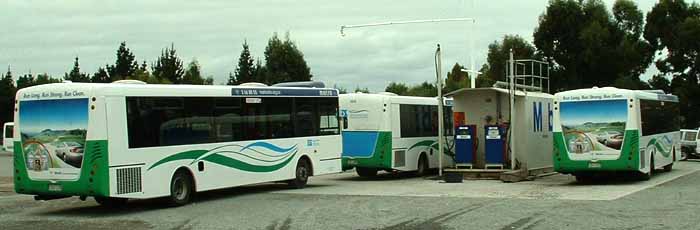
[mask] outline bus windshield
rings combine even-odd
[[[568,151],[572,153],[585,153],[590,152],[613,153],[619,153],[624,135],[626,123],[628,118],[627,101],[623,100],[608,100],[590,101],[562,102],[560,106],[560,118],[562,127],[565,137]]]

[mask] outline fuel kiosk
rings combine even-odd
[[[472,124],[472,126],[457,126],[456,133],[465,134],[461,136],[455,136],[457,161],[468,162],[470,159],[474,169],[501,168],[505,171],[511,171],[515,170],[527,175],[537,174],[551,171],[553,164],[552,123],[553,95],[541,92],[515,90],[513,106],[513,118],[510,117],[510,97],[509,90],[495,87],[489,88],[465,88],[446,94],[446,97],[452,97],[454,117],[462,119],[458,124]],[[473,153],[469,159],[470,148]],[[475,132],[478,127],[479,132]]]

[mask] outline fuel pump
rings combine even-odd
[[[476,125],[460,125],[455,128],[455,163],[459,166],[472,166],[476,157],[476,152],[478,145],[478,141],[476,133]]]

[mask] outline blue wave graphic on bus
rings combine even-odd
[[[273,144],[266,142],[254,142],[256,143],[252,143],[244,147],[241,151],[245,151],[247,149],[255,147],[260,147],[277,152],[281,153],[288,152],[296,148],[296,145],[293,146],[288,148],[282,148]]]
[[[256,142],[245,146],[234,144],[221,146],[208,150],[193,150],[177,153],[160,160],[152,165],[149,170],[159,165],[174,161],[180,160],[191,159],[190,165],[200,161],[207,161],[225,166],[232,167],[245,171],[260,172],[273,169],[278,169],[285,166],[297,152],[297,144],[287,148],[280,147],[266,142]],[[271,163],[277,165],[269,165]]]

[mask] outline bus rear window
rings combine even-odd
[[[13,136],[13,126],[11,125],[7,126],[6,125],[5,138],[12,138]]]

